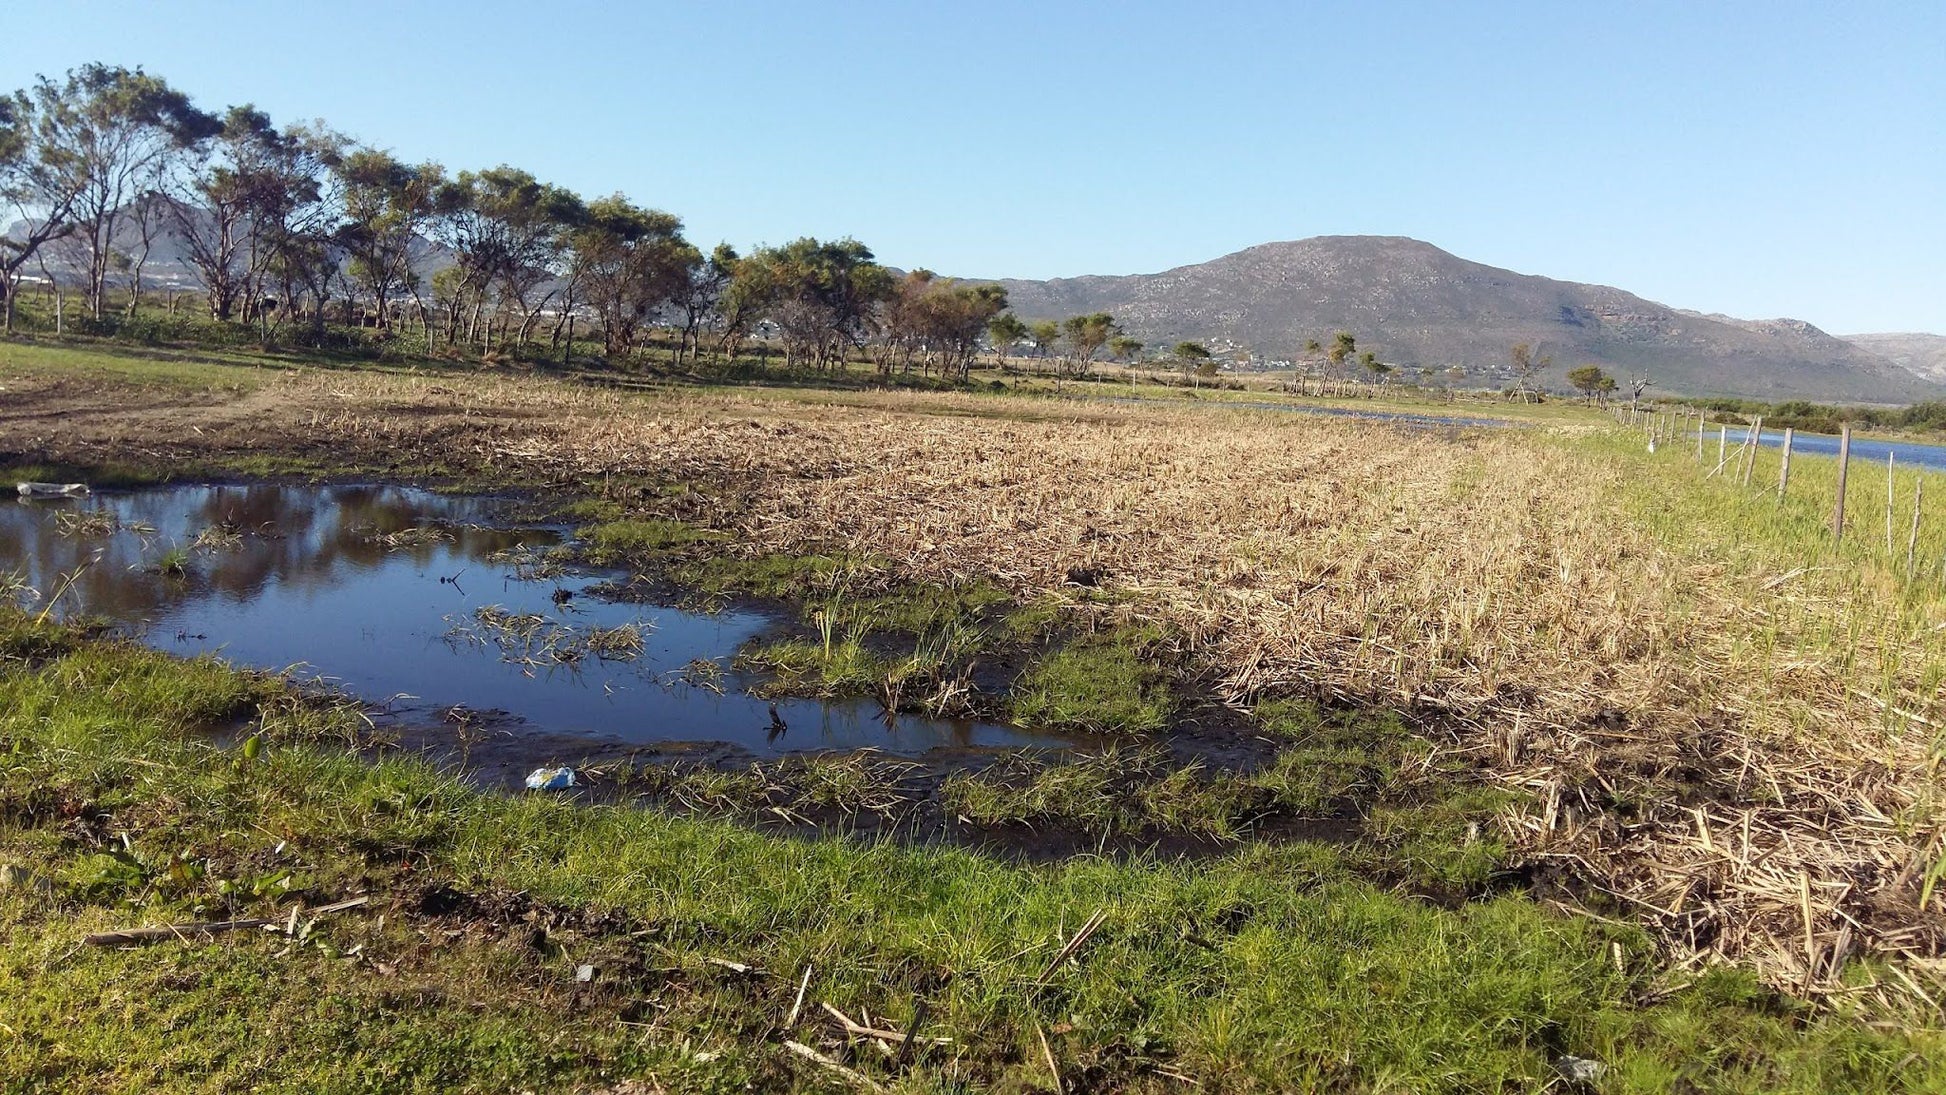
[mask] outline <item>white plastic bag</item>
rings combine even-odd
[[[576,782],[573,770],[567,767],[542,767],[536,769],[526,777],[525,785],[528,790],[547,791],[563,790],[574,787]]]

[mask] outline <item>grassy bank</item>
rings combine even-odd
[[[0,1068],[9,1090],[218,1091],[248,1082],[260,1090],[584,1090],[636,1077],[650,1090],[835,1089],[849,1082],[785,1049],[794,1039],[900,1090],[1051,1090],[1055,1068],[1072,1089],[1174,1091],[1192,1079],[1208,1090],[1466,1090],[1544,1087],[1562,1054],[1605,1062],[1601,1090],[1928,1090],[1946,1082],[1936,1036],[1880,1032],[1776,998],[1736,971],[1670,977],[1641,932],[1559,914],[1516,895],[1446,910],[1360,881],[1319,846],[1256,847],[1210,862],[1012,866],[961,852],[831,840],[805,843],[646,811],[474,793],[410,760],[371,764],[318,741],[331,727],[297,723],[269,687],[216,666],[99,642],[8,615],[0,628],[0,725],[9,767],[0,802],[0,854],[9,866],[0,908],[8,942],[0,968]],[[90,930],[237,916],[261,916],[295,932],[252,930],[120,948],[79,945]],[[931,1045],[901,1065],[837,1028],[822,1005],[903,1030],[923,1000]],[[256,744],[217,748],[196,728],[242,715]],[[357,896],[369,904],[316,919],[293,911]],[[1102,924],[1067,962],[1051,962],[1095,913]],[[805,1006],[791,1015],[806,970]]]

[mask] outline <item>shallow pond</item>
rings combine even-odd
[[[601,739],[633,745],[668,742],[723,742],[758,753],[871,747],[908,755],[943,747],[1011,747],[1062,743],[994,724],[887,715],[875,704],[785,700],[772,704],[745,691],[751,682],[729,667],[736,648],[778,622],[753,611],[706,613],[605,599],[597,591],[603,575],[559,571],[542,557],[563,538],[558,529],[509,527],[511,504],[502,499],[447,496],[405,487],[254,484],[177,487],[68,500],[0,503],[0,573],[24,584],[23,599],[55,597],[57,615],[106,618],[153,647],[184,655],[212,653],[240,665],[319,678],[409,720],[539,736]]]

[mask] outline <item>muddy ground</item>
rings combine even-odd
[[[1355,840],[1363,829],[1357,804],[1347,801],[1324,816],[1297,817],[1273,811],[1253,814],[1232,837],[1152,827],[1110,831],[1045,817],[984,826],[954,815],[940,790],[953,776],[982,774],[1017,781],[1071,758],[1064,751],[937,748],[916,756],[801,754],[764,758],[729,743],[677,740],[646,746],[592,736],[543,733],[491,712],[474,712],[464,743],[450,724],[373,707],[362,747],[375,756],[400,752],[429,757],[480,787],[520,794],[525,776],[538,767],[567,763],[578,772],[579,785],[565,796],[588,802],[639,802],[678,813],[735,817],[765,831],[801,836],[829,835],[962,845],[1012,859],[1053,860],[1078,854],[1192,856],[1219,854],[1243,840]],[[147,479],[244,481],[263,473],[339,479],[395,478],[417,484],[500,491],[524,500],[528,518],[558,521],[558,504],[572,497],[537,488],[533,480],[566,478],[556,469],[477,459],[500,442],[516,443],[536,428],[535,411],[521,407],[479,408],[444,384],[420,385],[409,402],[374,405],[369,393],[335,390],[329,374],[298,378],[273,373],[261,387],[243,390],[159,384],[144,387],[136,400],[125,381],[36,376],[10,380],[0,392],[0,466],[49,468],[112,483]],[[1244,712],[1208,697],[1183,704],[1164,733],[1136,739],[1071,734],[1074,755],[1143,747],[1158,751],[1169,769],[1196,767],[1215,775],[1251,773],[1272,761],[1283,744],[1266,736]],[[872,774],[857,801],[836,803],[809,799],[800,784],[807,764],[852,759]],[[813,636],[797,604],[747,595],[719,603],[764,612],[776,621],[761,642]],[[634,573],[614,585],[618,595],[670,604],[688,601],[697,594],[659,573]],[[361,415],[395,416],[405,424],[384,437],[332,429],[328,420],[354,401]],[[1014,650],[981,665],[975,685],[990,695],[1000,695],[1023,667],[1024,654]],[[683,790],[713,774],[742,777],[744,800],[697,799]],[[1207,690],[1203,681],[1178,681],[1186,696]],[[1084,570],[1069,576],[1077,586],[1092,585],[1097,575]],[[1134,792],[1135,776],[1119,792]]]

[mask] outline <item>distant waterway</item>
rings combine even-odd
[[[1850,460],[1885,463],[1889,452],[1898,467],[1923,467],[1936,470],[1946,470],[1946,446],[1899,440],[1872,439],[1854,436],[1850,446]],[[1841,443],[1838,436],[1796,431],[1792,439],[1792,455],[1837,455]],[[1764,429],[1759,443],[1768,447],[1782,447],[1784,431]],[[1703,430],[1704,451],[1713,454],[1720,436],[1717,427]],[[1731,447],[1739,445],[1747,434],[1746,428],[1729,427],[1726,440]]]

